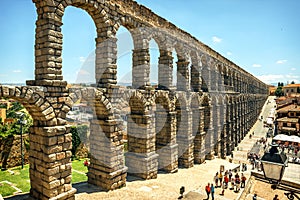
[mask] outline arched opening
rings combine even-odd
[[[96,46],[95,42],[96,34],[96,29],[95,24],[93,20],[89,14],[84,10],[72,6],[68,6],[65,10],[65,12],[62,20],[64,25],[62,26],[63,40],[62,62],[63,66],[63,76],[65,80],[72,84],[86,85],[95,84],[95,50]]]
[[[116,35],[117,41],[117,84],[123,86],[132,86],[132,54],[134,47],[134,45],[131,33],[128,30],[128,29],[123,26],[121,26],[118,30]]]
[[[158,168],[159,170],[172,173],[178,171],[178,159],[176,154],[177,150],[176,137],[175,139],[176,131],[174,125],[176,121],[176,114],[170,111],[170,102],[167,96],[158,96],[155,100],[155,150],[158,155]]]
[[[210,75],[208,67],[207,60],[206,56],[202,56],[201,59],[202,68],[201,75],[201,89],[203,92],[207,92],[209,91]]]
[[[176,87],[177,83],[177,64],[178,60],[177,53],[175,49],[174,48],[172,52],[173,62],[173,67],[172,78],[173,76],[172,81],[172,86],[175,87]]]
[[[30,128],[33,124],[33,120],[29,112],[22,103],[22,101],[18,101],[16,97],[6,98],[2,98],[0,97],[0,161],[1,171],[0,175],[1,179],[1,186],[2,188],[1,193],[3,197],[14,195],[21,192],[28,193],[30,190],[29,165],[30,137]]]
[[[21,1],[17,3],[10,1],[5,2],[1,2],[1,7],[3,8],[1,16],[1,44],[0,48],[1,54],[1,65],[2,65],[0,74],[1,84],[9,84],[16,83],[20,84],[25,85],[26,80],[34,80],[34,47],[33,49],[34,44],[35,22],[37,18],[37,14],[35,6],[31,1]]]
[[[79,98],[73,105],[70,111],[66,115],[66,120],[68,125],[70,125],[70,132],[72,135],[72,151],[71,149],[72,155],[72,184],[83,182],[85,182],[89,179],[86,175],[88,171],[88,166],[90,162],[91,148],[91,142],[90,138],[91,132],[91,123],[94,117],[94,110],[91,104],[88,100],[83,98]],[[80,91],[79,89],[75,89],[76,90]]]
[[[160,53],[159,48],[155,40],[153,39],[151,39],[149,43],[150,59],[150,84],[155,88],[157,88],[158,84],[158,69],[159,59]]]

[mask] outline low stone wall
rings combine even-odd
[[[21,136],[19,135],[15,135],[4,139],[0,138],[0,164],[2,169],[5,169],[17,166],[19,166],[22,164],[21,151]],[[23,138],[23,148],[24,160],[24,164],[28,164],[28,155],[29,139],[29,135],[24,133]]]

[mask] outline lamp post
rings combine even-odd
[[[288,159],[286,155],[283,151],[279,152],[277,144],[272,144],[270,149],[269,152],[265,152],[265,153],[261,159],[262,166],[262,170],[264,174],[266,180],[268,180],[272,184],[272,188],[276,189],[277,187],[280,183],[282,179],[285,169],[288,165]],[[295,196],[298,199],[300,199],[295,193],[294,191],[290,191],[287,193],[285,193],[288,199],[293,200]]]
[[[17,112],[17,116],[18,114],[20,118],[19,119],[17,122],[20,126],[20,130],[21,144],[21,166],[23,167],[21,167],[23,170],[24,166],[24,161],[23,146],[23,125],[27,124],[26,123],[26,120],[24,120],[24,115],[26,115],[22,112]]]

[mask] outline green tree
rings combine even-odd
[[[279,97],[284,95],[282,88],[282,86],[281,86],[277,87],[277,88],[275,92],[275,94],[278,98]]]
[[[295,84],[294,80],[293,82],[292,80],[291,84]]]
[[[81,143],[80,136],[79,138],[78,130],[76,126],[72,126],[70,131],[72,134],[72,156],[74,159],[76,152],[76,151],[78,147]]]
[[[13,102],[11,106],[7,111],[7,118],[19,118],[18,114],[16,113],[19,112],[25,108],[18,102]]]

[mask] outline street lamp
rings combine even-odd
[[[276,144],[272,144],[270,149],[269,152],[265,152],[265,153],[261,159],[262,169],[266,180],[267,179],[272,185],[273,183],[272,188],[276,188],[280,183],[282,179],[285,169],[288,165],[288,159],[286,155],[283,151],[279,152],[278,149],[278,145]],[[285,193],[285,194],[288,198],[289,199],[293,200],[295,196],[298,199],[300,199],[297,195],[295,195],[294,191],[290,191],[289,193]]]
[[[22,112],[17,112],[16,114],[20,117],[18,121],[16,122],[20,125],[20,129],[21,143],[21,160],[22,170],[24,167],[24,161],[23,146],[23,125],[25,125],[27,121],[25,120],[24,119],[25,114]]]

